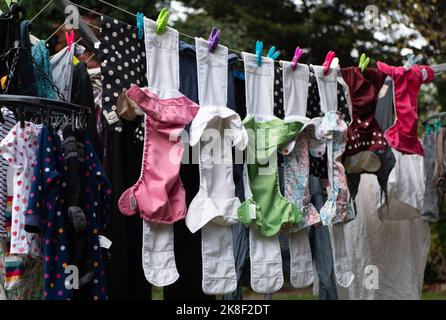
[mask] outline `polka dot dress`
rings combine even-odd
[[[124,88],[128,89],[132,83],[142,87],[147,86],[146,71],[146,65],[144,39],[139,40],[137,34],[137,28],[107,16],[102,16],[102,28],[100,41],[101,77],[103,89],[102,98],[102,102],[103,112],[108,124],[118,132],[122,132],[122,124],[117,115],[116,110],[116,106],[117,98]]]

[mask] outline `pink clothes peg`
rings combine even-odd
[[[297,47],[295,51],[294,56],[292,60],[292,65],[291,63],[292,70],[295,70],[300,59],[303,53],[303,50],[299,47]]]
[[[71,32],[65,32],[65,36],[67,44],[68,50],[69,53],[71,49],[71,46],[74,42],[74,32],[72,29]]]
[[[329,71],[330,66],[332,62],[336,55],[337,54],[333,51],[329,51],[327,55],[323,64],[324,68],[324,76],[327,76]]]

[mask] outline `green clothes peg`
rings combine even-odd
[[[363,52],[362,55],[360,57],[359,67],[361,70],[362,73],[367,67],[370,62],[370,58],[365,55]]]
[[[249,191],[246,194],[247,200],[242,203],[238,210],[238,216],[240,221],[245,224],[249,224],[254,223],[257,230],[265,236],[273,236],[280,232],[283,227],[289,224],[297,224],[303,219],[301,210],[288,200],[280,193],[278,173],[277,151],[279,146],[282,146],[295,139],[299,133],[303,125],[301,122],[287,122],[281,119],[275,119],[258,123],[251,115],[244,119],[243,123],[249,134],[247,169],[245,176],[245,189]]]
[[[7,5],[9,9],[13,3],[17,3],[17,0],[5,0],[5,1]]]
[[[160,13],[156,21],[156,33],[159,35],[164,33],[166,29],[169,17],[170,17],[170,12],[165,8],[163,8]]]

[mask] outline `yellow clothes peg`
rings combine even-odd
[[[1,82],[1,86],[2,90],[5,90],[6,88],[7,76],[3,76],[0,81]]]

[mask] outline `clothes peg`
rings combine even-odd
[[[261,66],[262,62],[263,44],[263,42],[258,40],[257,39],[256,45],[256,49],[257,63],[259,67]]]
[[[410,69],[413,65],[417,63],[420,59],[419,57],[415,57],[415,55],[413,54],[411,54],[408,59],[404,65],[404,68],[406,71]]]
[[[433,133],[433,128],[428,122],[426,125],[426,135],[432,135]]]
[[[437,135],[440,134],[440,130],[442,125],[442,120],[440,119],[436,119],[436,121],[434,123],[435,130]]]
[[[165,8],[163,8],[160,13],[156,21],[156,33],[159,35],[163,34],[165,32],[170,14],[170,12]]]
[[[371,58],[367,57],[363,52],[360,57],[359,67],[361,70],[361,72],[365,72],[364,71],[368,65],[370,61],[370,59]]]
[[[336,55],[337,54],[333,51],[329,51],[327,55],[326,56],[325,60],[323,64],[324,70],[324,76],[327,76],[330,68],[330,66],[332,62]]]
[[[71,46],[74,42],[74,30],[69,31],[71,32],[65,32],[65,37],[68,49],[67,49],[69,53],[71,49]]]
[[[140,40],[143,39],[144,31],[144,14],[141,12],[137,12],[136,19],[137,19],[137,23],[138,37]]]
[[[278,58],[280,54],[280,52],[275,50],[277,49],[274,47],[276,46],[272,46],[269,50],[267,56],[268,57],[274,60]]]
[[[292,60],[291,66],[292,70],[296,70],[297,66],[297,64],[299,61],[303,53],[303,50],[299,47],[297,47],[295,51],[294,56]]]
[[[221,30],[215,27],[213,27],[208,39],[209,45],[209,52],[214,52],[218,45],[220,38],[221,34]]]
[[[8,8],[10,8],[12,4],[16,3],[17,5],[17,0],[5,0],[6,4],[7,4]]]

